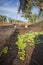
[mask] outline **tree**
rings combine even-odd
[[[3,18],[0,14],[0,22],[3,22],[3,19],[1,18]]]
[[[0,15],[0,22],[6,22],[7,21],[6,16]]]
[[[7,18],[8,17],[4,16],[4,22],[7,22]]]
[[[11,18],[8,18],[8,19],[10,23],[15,22],[15,20]]]
[[[24,22],[20,20],[16,20],[16,22],[19,22],[17,23],[22,22]]]
[[[29,18],[31,16],[31,12],[32,6],[38,6],[36,7],[40,8],[40,10],[42,13],[42,20],[43,18],[43,0],[23,0],[25,1],[23,6],[22,4],[19,5],[22,5],[22,9],[25,15],[26,18]],[[21,1],[22,0],[20,0],[20,1]],[[24,9],[25,10],[23,10],[23,9]]]
[[[24,13],[26,18],[32,17],[31,16],[31,14],[32,2],[31,0],[27,0],[27,4],[23,6],[25,6],[25,8]]]
[[[32,15],[33,21],[34,22],[38,22],[39,16],[38,18],[38,13],[37,15],[36,13]]]
[[[29,22],[31,23],[38,22],[39,16],[38,18],[38,14],[34,13],[36,14],[31,15],[29,18]]]
[[[38,2],[36,2],[37,7],[39,8],[42,14],[42,17],[41,18],[43,22],[43,0],[38,0]]]

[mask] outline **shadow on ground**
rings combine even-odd
[[[8,49],[8,53],[6,54],[2,54],[0,58],[0,65],[12,65],[15,58],[16,58],[18,51],[18,49],[15,44],[18,39],[17,37],[18,33],[17,30],[15,30],[12,35],[11,35],[7,41],[4,46],[5,48],[7,45]]]
[[[43,65],[43,44],[37,44],[39,45],[35,45],[35,47],[33,53],[31,57],[30,63],[27,65]]]
[[[43,65],[43,35],[39,35],[39,40],[40,38],[41,42],[40,44],[36,44],[32,54],[31,59],[29,65]]]

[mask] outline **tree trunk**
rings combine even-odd
[[[41,19],[43,22],[43,9],[42,11],[42,15]]]

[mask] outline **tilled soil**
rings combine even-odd
[[[19,39],[17,37],[18,31],[17,33],[15,29],[15,33],[14,31],[12,35],[11,34],[9,38],[4,45],[5,48],[7,45],[8,49],[8,53],[6,54],[2,54],[0,57],[0,65],[12,65],[12,64],[14,60],[17,55],[18,51],[18,49],[15,44],[15,42]]]
[[[22,34],[26,33],[30,31],[40,31],[38,32],[43,31],[43,28],[42,28],[38,26],[38,28],[35,23],[35,26],[33,25],[30,26],[26,29],[22,27],[17,27],[15,30],[14,25],[12,26],[3,26],[5,27],[1,26],[0,27],[0,53],[1,51],[2,49],[7,46],[8,48],[8,53],[6,54],[1,54],[3,55],[0,54],[0,65],[43,65],[43,44],[41,42],[39,45],[35,45],[31,47],[27,45],[26,50],[25,48],[26,52],[26,59],[23,61],[20,60],[17,53],[18,53],[18,49],[15,44],[16,43],[18,39],[17,36],[18,34]],[[43,39],[43,35],[39,37],[42,41]]]

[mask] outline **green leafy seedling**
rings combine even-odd
[[[8,47],[5,47],[2,51],[2,53],[7,54],[8,51]]]

